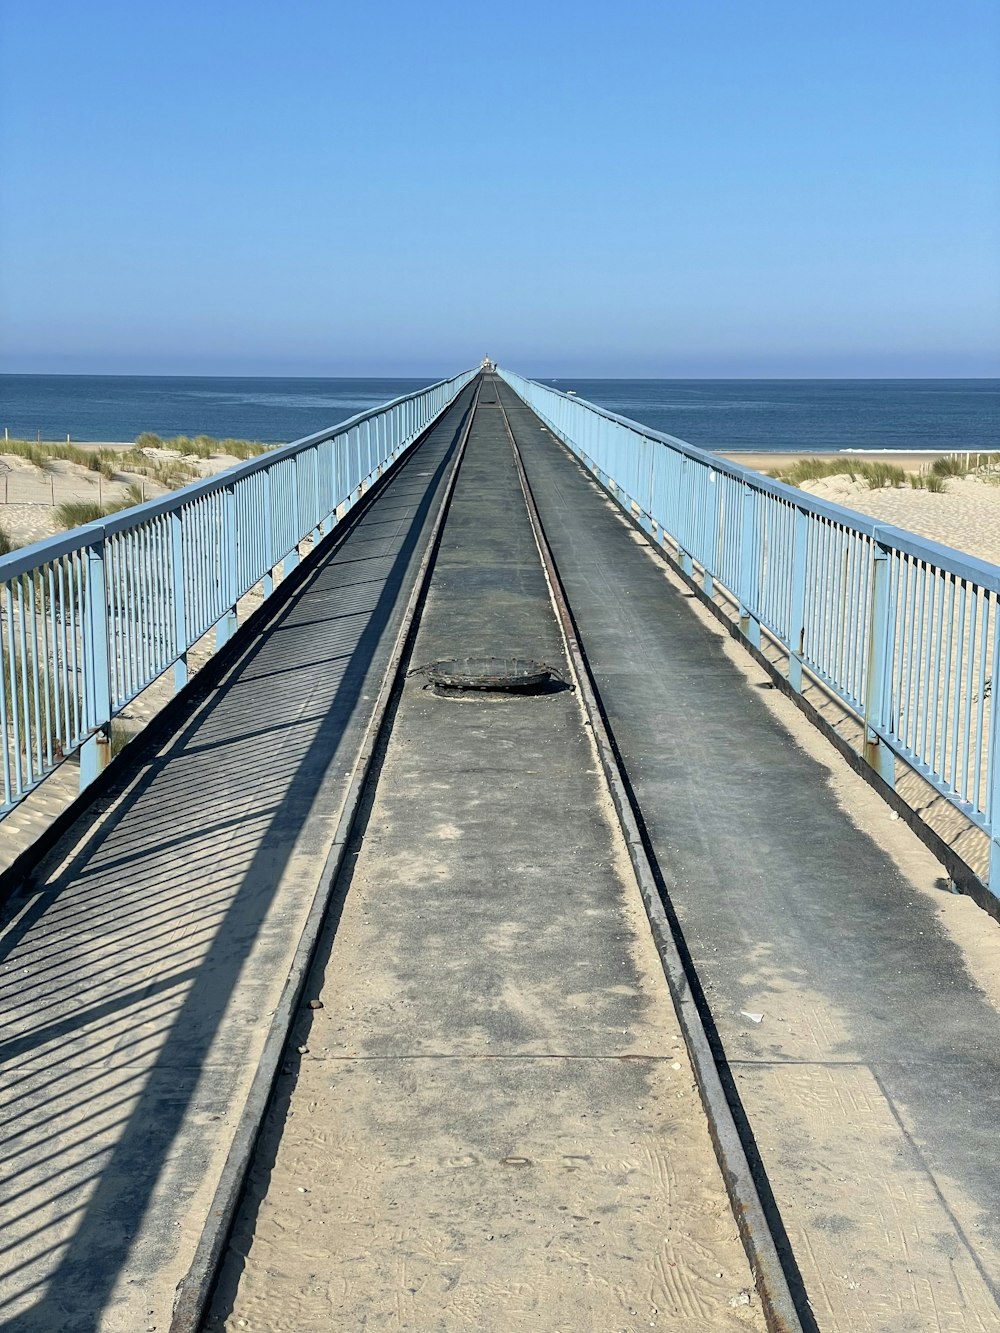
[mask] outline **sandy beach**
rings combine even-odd
[[[995,564],[1000,564],[1000,475],[996,469],[989,481],[983,476],[947,477],[944,492],[936,493],[907,486],[872,489],[861,479],[853,481],[846,473],[804,482],[799,489]],[[733,453],[720,455],[767,474],[793,466],[799,460],[843,461],[847,457],[862,462],[889,462],[912,474],[928,470],[935,459],[946,455],[937,453],[898,453],[892,450],[867,453],[802,453]]]
[[[132,487],[144,501],[155,498],[175,488],[163,484],[154,476],[124,467],[111,479],[77,463],[53,457],[43,469],[21,456],[6,451],[0,441],[0,527],[17,546],[35,543],[62,530],[57,511],[62,504],[93,503],[109,506],[122,506],[131,498]],[[151,447],[142,450],[150,472],[183,462],[193,479],[214,475],[235,465],[240,459],[221,453],[206,458],[182,454],[176,449]],[[82,449],[125,454],[136,449],[135,443],[110,442],[76,446]]]
[[[948,456],[949,451],[903,451],[880,449],[876,450],[805,451],[799,452],[767,451],[759,452],[712,450],[719,456],[753,469],[767,473],[787,468],[804,459],[825,462],[840,462],[846,459],[856,459],[860,462],[888,462],[903,468],[907,472],[916,472],[929,469],[936,459]]]

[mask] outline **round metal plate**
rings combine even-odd
[[[523,693],[540,692],[559,676],[546,664],[520,657],[493,657],[479,656],[442,660],[418,669],[434,687],[451,691],[473,690]]]

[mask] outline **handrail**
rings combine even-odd
[[[1000,708],[993,708],[994,682],[1000,682],[1000,567],[814,496],[581,399],[499,368],[504,381],[584,463],[621,506],[660,542],[669,542],[684,573],[693,578],[697,568],[706,594],[718,586],[738,607],[741,633],[759,649],[761,629],[786,652],[788,684],[801,693],[804,672],[838,698],[863,728],[863,757],[889,788],[895,787],[897,758],[913,769],[989,839],[988,887],[1000,897]]]
[[[219,645],[235,631],[237,602],[256,584],[269,596],[278,564],[287,572],[297,563],[302,540],[324,536],[382,472],[404,452],[453,401],[478,372],[471,370],[404,396],[161,497],[0,557],[0,815],[7,813],[68,756],[79,749],[81,787],[92,781],[108,759],[111,719],[173,665],[177,688],[186,683],[188,651],[214,626]]]

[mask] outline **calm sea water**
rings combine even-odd
[[[617,413],[705,448],[733,450],[833,450],[870,448],[992,451],[1000,449],[1000,379],[953,380],[942,380],[546,380],[564,391],[571,390]]]
[[[77,441],[127,442],[149,430],[163,436],[201,434],[274,443],[301,438],[433,382],[423,379],[258,378],[0,375],[0,428],[7,427],[11,437],[60,440],[68,434]]]
[[[565,378],[546,382],[577,393],[616,412],[704,447],[737,450],[806,450],[866,448],[1000,450],[1000,380],[606,380]],[[0,375],[0,422],[14,437],[60,439],[127,441],[148,430],[165,436],[198,433],[282,443],[315,432],[427,383],[419,379],[216,378]]]

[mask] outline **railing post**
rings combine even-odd
[[[220,563],[219,574],[224,604],[227,608],[216,627],[216,649],[223,647],[237,630],[236,604],[238,583],[237,560],[236,506],[235,492],[232,486],[227,486],[222,493],[222,507],[219,557]]]
[[[169,513],[170,529],[170,562],[173,603],[175,646],[179,654],[174,666],[175,692],[179,692],[188,682],[188,668],[183,549],[183,519],[181,510],[174,510]]]
[[[655,463],[655,447],[649,446],[646,451],[648,462],[646,481],[645,503],[640,506],[644,511],[641,517],[644,528],[655,540],[657,535],[657,527],[653,514],[653,491]]]
[[[317,448],[317,487],[318,507],[321,515],[319,527],[321,536],[325,537],[331,532],[336,522],[335,510],[329,510],[330,494],[320,495],[319,484],[319,448],[327,448],[329,458],[328,475],[334,476],[334,449],[332,440],[324,440]]]
[[[264,534],[264,546],[268,567],[262,579],[264,598],[269,597],[273,591],[274,584],[273,571],[275,562],[274,553],[273,530],[271,467],[266,467],[262,473],[264,497],[263,504]]]
[[[885,730],[885,695],[886,669],[890,647],[891,622],[889,589],[890,573],[889,552],[876,542],[874,546],[868,632],[867,673],[865,696],[865,712],[864,759],[892,789],[895,785],[895,757],[892,751],[879,736],[879,729]]]
[[[688,550],[690,525],[690,502],[687,458],[683,457],[681,463],[679,517],[677,538],[678,544],[678,562],[683,573],[690,578],[693,573],[692,559]]]
[[[741,537],[740,547],[739,626],[741,632],[754,647],[760,647],[760,622],[752,613],[751,608],[754,602],[755,584],[754,535],[755,495],[752,486],[744,481],[742,487]]]
[[[325,534],[321,512],[320,499],[319,466],[319,446],[315,444],[310,451],[312,459],[312,502],[311,513],[314,523],[312,531],[314,545],[318,543]]]
[[[704,556],[711,550],[711,560],[717,565],[718,560],[719,526],[719,489],[716,473],[709,468],[706,486],[711,499],[706,505],[707,513],[707,525],[711,532],[705,532],[703,551]],[[705,596],[711,598],[713,590],[713,569],[706,558],[703,564],[702,589]]]
[[[990,853],[987,884],[994,896],[1000,897],[1000,682],[997,678],[996,664],[1000,663],[1000,622],[994,620],[994,649],[993,653],[994,671],[990,685],[990,722],[988,746],[987,770],[992,776],[987,808],[990,819]]]
[[[806,575],[808,528],[808,517],[806,511],[796,508],[795,515],[792,554],[792,578],[789,635],[788,680],[794,691],[802,693],[802,660],[804,652]]]
[[[293,518],[293,529],[296,534],[296,539],[291,551],[285,557],[283,563],[283,579],[299,564],[299,551],[298,544],[299,530],[298,471],[298,462],[297,457],[292,459],[292,466],[290,470],[291,484],[291,507]]]
[[[112,637],[108,620],[107,575],[103,534],[96,543],[86,548],[86,592],[83,659],[85,674],[84,698],[86,702],[88,735],[81,748],[79,782],[81,791],[95,780],[110,760],[111,742],[111,698],[110,657]]]

